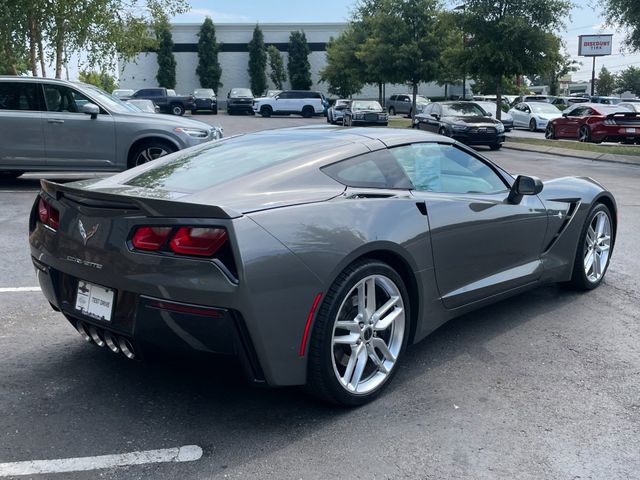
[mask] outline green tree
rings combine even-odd
[[[467,0],[463,11],[459,13],[461,27],[469,39],[465,53],[465,64],[472,75],[479,78],[491,77],[495,79],[498,102],[500,104],[503,91],[503,79],[538,72],[549,71],[554,51],[557,51],[557,37],[552,33],[562,26],[562,20],[568,16],[571,4],[568,0],[502,0],[498,2],[494,0]]]
[[[436,82],[441,86],[445,87],[444,98],[448,99],[448,85],[459,85],[463,77],[466,73],[464,67],[464,35],[462,31],[458,26],[454,15],[447,12],[441,14],[440,29],[439,36],[442,40],[443,46],[440,57],[437,72]]]
[[[617,81],[616,86],[618,91],[623,93],[628,91],[638,96],[640,95],[640,68],[632,66],[629,67],[621,71],[617,76]]]
[[[288,63],[287,65],[291,88],[297,90],[309,90],[312,85],[310,66],[308,58],[310,51],[304,31],[295,31],[290,33]]]
[[[269,76],[276,89],[283,90],[283,83],[286,81],[287,77],[282,56],[279,51],[274,45],[270,45],[267,49],[269,61]]]
[[[110,93],[118,87],[115,77],[109,74],[106,70],[99,71],[93,71],[83,70],[79,72],[79,80],[82,82],[94,85]]]
[[[479,76],[474,78],[473,92],[490,95],[495,93],[497,89],[497,81],[495,77],[491,76],[485,77]],[[527,88],[524,86],[518,87],[515,77],[506,77],[501,80],[502,90],[503,93],[509,95],[519,95],[527,92]]]
[[[598,95],[607,96],[611,95],[614,91],[616,87],[616,79],[614,75],[610,73],[608,69],[603,65],[596,80],[595,88]]]
[[[267,88],[267,79],[266,74],[267,56],[263,32],[257,24],[254,29],[252,40],[248,43],[249,58],[248,71],[250,79],[250,85],[253,93],[261,96]]]
[[[200,28],[198,35],[198,65],[196,69],[196,73],[199,78],[200,86],[204,88],[210,88],[217,92],[222,85],[220,81],[222,72],[218,57],[219,47],[216,37],[215,27],[210,17],[206,17]]]
[[[625,42],[632,50],[640,50],[640,3],[636,0],[599,0],[607,21],[611,24],[623,27],[627,34]]]
[[[2,27],[0,30],[0,74],[11,74],[16,75],[27,71],[28,66],[27,35],[27,30],[26,17],[21,3],[14,0],[0,0],[0,20]]]
[[[167,19],[163,19],[155,24],[155,30],[159,45],[157,52],[157,57],[158,69],[156,77],[159,86],[170,89],[174,89],[176,84],[176,61],[173,52],[174,45],[169,23]]]
[[[354,24],[350,24],[336,39],[332,39],[327,43],[326,58],[326,65],[320,72],[320,81],[328,83],[328,92],[343,98],[348,98],[360,92],[364,85],[364,74],[366,67],[357,56],[358,48],[364,40],[361,30]]]
[[[414,116],[419,83],[434,81],[437,77],[437,70],[440,59],[441,41],[439,37],[439,4],[437,0],[382,0],[376,3],[376,8],[368,22],[372,33],[362,46],[359,57],[366,63],[379,61],[385,56],[388,66],[385,70],[389,75],[388,80],[398,83],[406,82],[412,85],[413,96],[412,113]]]

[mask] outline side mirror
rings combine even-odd
[[[273,97],[275,98],[273,99],[278,100],[280,97],[280,95],[277,95]]]
[[[523,195],[537,195],[542,191],[544,186],[542,181],[538,178],[529,176],[519,175],[516,179],[510,191],[508,199],[509,203],[520,203]]]
[[[436,113],[432,113],[431,116],[436,119],[438,119],[441,117]]]
[[[563,112],[562,115],[562,117],[566,117],[564,118],[568,117],[568,112]]]
[[[493,114],[491,112],[487,112],[487,115],[485,116],[492,117],[493,117]]]
[[[406,103],[408,103],[412,100],[408,99],[404,99],[405,104]]]
[[[100,110],[98,106],[92,103],[87,103],[81,107],[81,112],[90,115],[92,119],[96,119],[98,115],[100,112]]]

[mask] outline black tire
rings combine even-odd
[[[272,114],[273,112],[271,107],[269,106],[262,106],[260,109],[260,115],[265,118],[269,118]]]
[[[304,118],[310,118],[313,116],[314,112],[314,110],[312,106],[307,106],[304,106],[301,113]]]
[[[11,180],[16,179],[25,173],[24,171],[0,171],[0,180]]]
[[[178,116],[183,116],[185,112],[185,108],[183,105],[175,103],[176,104],[171,104],[170,109],[172,114]]]
[[[411,107],[408,113],[408,117],[411,118],[412,118],[413,109]]]
[[[444,136],[448,136],[445,127],[440,127],[438,132],[439,134]]]
[[[533,132],[537,131],[537,124],[535,119],[531,119],[529,123],[529,129],[532,133]]]
[[[178,150],[174,145],[166,141],[159,139],[150,139],[139,144],[132,150],[130,152],[128,162],[128,168],[132,168],[176,151]]]
[[[548,139],[552,140],[556,139],[555,131],[554,126],[550,123],[549,123],[546,128],[545,131],[545,138]]]
[[[195,115],[197,114],[197,110],[195,109],[191,109],[191,115]]]
[[[234,115],[235,112],[231,109],[227,108],[227,114],[230,115]]]
[[[495,144],[493,144],[489,145],[489,146],[492,151],[496,151],[502,148],[502,144],[498,143]]]
[[[344,406],[352,407],[362,405],[371,401],[379,395],[388,385],[398,369],[398,363],[401,359],[408,343],[410,324],[409,297],[403,281],[399,274],[387,264],[374,259],[361,259],[348,267],[340,274],[328,291],[321,304],[314,324],[309,343],[308,360],[308,382],[305,388],[311,394],[325,401]],[[333,347],[332,342],[335,322],[341,307],[347,296],[358,282],[371,275],[381,275],[392,281],[398,289],[401,295],[404,308],[404,329],[399,352],[393,365],[383,382],[370,392],[362,394],[356,394],[349,391],[340,383],[334,371]]]
[[[217,105],[213,107],[212,108],[212,113],[215,115],[219,114],[218,113],[218,109]]]
[[[580,142],[587,143],[591,142],[591,134],[590,129],[588,126],[584,125],[580,127],[578,135],[578,139]]]
[[[395,109],[392,105],[391,107],[389,107],[388,111],[389,115],[395,115],[396,113]]]
[[[578,244],[574,261],[572,276],[569,285],[574,288],[580,290],[591,290],[599,286],[606,274],[609,264],[615,241],[615,235],[614,226],[611,213],[608,207],[601,203],[597,203],[592,208],[587,216],[578,240]],[[584,266],[584,259],[587,252],[586,238],[588,230],[594,218],[600,212],[604,212],[608,217],[611,228],[611,236],[608,256],[604,270],[600,278],[595,281],[588,279]]]

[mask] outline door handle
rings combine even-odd
[[[62,119],[47,119],[48,123],[55,124],[63,124],[64,122],[64,120]]]

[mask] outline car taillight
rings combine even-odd
[[[228,238],[226,230],[222,228],[185,226],[181,227],[163,227],[141,226],[136,228],[131,239],[133,247],[140,250],[172,252],[176,254],[183,255],[205,257],[211,257],[223,247]]]
[[[605,119],[603,123],[606,125],[616,125],[616,123],[614,119]]]
[[[38,217],[40,221],[43,225],[46,225],[55,230],[59,227],[59,211],[53,207],[46,201],[41,197],[38,204]]]
[[[181,226],[170,241],[170,249],[174,252],[180,254],[207,257],[211,257],[223,246],[227,239],[227,235],[226,230],[218,228],[182,227]]]
[[[132,238],[132,243],[135,248],[143,250],[155,251],[160,249],[166,242],[172,230],[172,227],[145,227],[147,226],[137,228]]]

